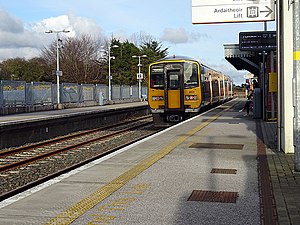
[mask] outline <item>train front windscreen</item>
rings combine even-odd
[[[174,70],[180,66],[181,66],[182,69],[182,64],[183,64],[183,79],[184,87],[185,89],[197,87],[199,86],[198,66],[196,63],[192,62],[184,62],[186,63],[168,63],[152,65],[150,69],[150,88],[157,89],[164,89],[164,75],[165,71],[171,70],[174,69]],[[177,80],[179,79],[174,76],[169,77],[171,78],[170,83],[168,82],[170,85],[174,84],[174,83],[177,78]],[[171,81],[172,79],[173,81],[172,83]]]

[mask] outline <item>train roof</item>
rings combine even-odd
[[[171,56],[167,56],[156,61],[156,62],[170,60],[186,60],[199,61],[195,59],[190,57],[184,56],[173,55]]]
[[[208,69],[215,71],[215,72],[223,74],[223,73],[203,64],[196,59],[191,57],[185,56],[175,55],[171,55],[173,56],[167,56],[156,61],[155,62],[167,61],[178,60],[187,60],[199,62],[201,65],[202,66],[207,68]],[[225,76],[230,79],[231,79],[230,76],[226,75]]]

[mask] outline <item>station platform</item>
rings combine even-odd
[[[132,117],[148,115],[149,113],[148,103],[144,100],[139,102],[121,103],[117,104],[98,106],[75,108],[51,110],[47,111],[13,114],[2,116],[0,116],[0,149],[21,146],[26,144],[38,142],[55,138],[59,136],[67,135],[71,133],[84,130],[100,128],[110,124],[125,120]]]
[[[138,142],[105,157],[36,187],[9,199],[0,202],[0,224],[14,225],[41,224],[146,224],[153,225],[181,224],[210,224],[226,225],[257,224],[300,224],[299,175],[293,173],[293,157],[276,151],[273,147],[275,140],[274,135],[268,135],[277,128],[274,124],[255,119],[251,115],[247,117],[238,112],[245,102],[240,99],[235,99],[225,104]]]
[[[0,127],[15,124],[31,122],[36,121],[46,120],[58,118],[62,118],[62,117],[66,118],[70,117],[74,115],[80,115],[89,114],[101,111],[109,111],[116,110],[122,108],[126,109],[125,108],[141,106],[149,104],[145,101],[141,101],[137,102],[134,102],[118,104],[107,105],[99,106],[83,107],[63,109],[52,110],[46,111],[32,112],[28,113],[12,114],[1,116],[0,117]]]

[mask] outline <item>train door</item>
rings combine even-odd
[[[183,79],[183,70],[181,65],[179,68],[173,68],[175,67],[165,69],[165,111],[180,111],[184,110],[184,97],[183,82],[182,77]]]

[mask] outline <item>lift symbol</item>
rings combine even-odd
[[[268,17],[272,12],[273,14],[273,10],[267,6],[265,6],[266,8],[266,10],[262,11],[259,10],[259,7],[255,6],[250,6],[252,7],[247,7],[247,17],[250,18],[255,18],[259,17],[259,13],[267,13],[265,17]]]
[[[253,6],[249,7],[247,7],[247,17],[250,18],[255,18],[259,17],[259,7]]]

